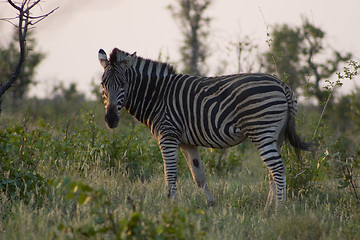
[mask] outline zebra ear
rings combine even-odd
[[[100,49],[98,53],[98,58],[100,62],[100,63],[103,67],[105,69],[109,64],[109,60],[108,62],[107,56],[104,50],[102,49]]]
[[[135,61],[136,57],[136,52],[132,53],[134,54],[129,55],[123,60],[120,62],[120,66],[124,69],[127,69],[131,67]]]

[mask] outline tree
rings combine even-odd
[[[274,29],[271,34],[271,49],[264,54],[265,60],[263,63],[265,68],[267,72],[275,74],[284,81],[294,90],[298,88],[302,81],[305,77],[301,70],[299,66],[300,58],[302,53],[301,46],[303,40],[301,35],[300,28],[292,28],[286,24],[281,25],[276,25]]]
[[[308,71],[313,77],[313,81],[309,88],[304,89],[311,95],[316,97],[320,103],[324,103],[326,101],[328,92],[320,87],[320,83],[325,81],[335,73],[339,68],[340,64],[350,60],[352,54],[348,53],[343,55],[339,52],[333,49],[331,52],[332,57],[326,61],[322,63],[316,63],[314,59],[318,56],[323,53],[323,40],[326,34],[320,29],[311,24],[307,20],[303,25],[303,35],[305,43],[305,47],[303,49],[303,55],[305,56],[307,65],[303,68],[303,72],[307,73]]]
[[[204,66],[199,66],[199,62],[204,62],[209,54],[208,48],[206,44],[206,40],[208,36],[209,32],[208,27],[211,19],[205,15],[205,13],[212,1],[210,0],[177,0],[176,6],[172,5],[169,5],[169,9],[172,13],[175,19],[179,20],[182,33],[184,37],[184,41],[182,46],[180,48],[180,52],[182,56],[182,61],[184,65],[183,72],[187,74],[194,75],[205,75],[205,70]]]
[[[85,98],[84,94],[78,92],[76,83],[71,83],[67,89],[63,84],[64,83],[60,83],[60,84],[54,87],[53,91],[54,99],[56,100],[60,100],[58,99],[71,103],[79,103],[84,101],[86,99]]]
[[[295,91],[301,89],[310,96],[315,97],[320,103],[324,103],[327,99],[328,93],[326,90],[321,88],[321,83],[323,83],[337,71],[341,63],[345,62],[351,58],[351,53],[342,54],[335,50],[325,50],[332,48],[324,47],[325,32],[305,19],[301,27],[292,27],[286,24],[280,25],[276,25],[271,34],[271,49],[263,54],[265,59],[263,63],[267,71],[277,75],[286,82]],[[325,60],[321,60],[326,56],[331,56]]]
[[[10,18],[4,18],[0,19],[1,20],[6,21],[12,24],[17,28],[18,32],[19,54],[17,62],[8,80],[5,84],[0,83],[0,114],[1,112],[2,95],[14,84],[23,70],[23,65],[28,55],[28,49],[26,43],[28,32],[28,30],[34,28],[36,24],[43,20],[48,16],[54,12],[58,7],[43,15],[34,16],[31,12],[37,4],[38,5],[42,0],[31,1],[33,0],[24,0],[20,3],[7,0],[8,3],[18,12],[18,16]],[[17,19],[17,24],[13,22]]]
[[[26,60],[17,78],[13,83],[15,87],[13,88],[12,95],[13,102],[15,105],[24,98],[25,93],[30,84],[36,83],[34,81],[35,70],[45,56],[42,52],[35,52],[33,49],[35,45],[35,39],[31,38],[31,35],[28,35],[27,44],[28,52],[26,56]],[[18,36],[16,32],[14,32],[13,40],[10,43],[7,48],[0,48],[0,82],[4,83],[10,79],[12,74],[12,70],[16,65],[20,55],[19,49],[15,46],[18,41]]]

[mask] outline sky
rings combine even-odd
[[[35,36],[37,43],[37,50],[45,53],[46,57],[39,66],[36,74],[37,86],[31,88],[29,95],[41,97],[51,96],[53,87],[63,81],[66,87],[71,83],[76,83],[79,90],[90,96],[92,82],[100,83],[100,78],[103,70],[99,63],[97,55],[101,47],[109,54],[114,47],[131,53],[136,51],[138,56],[157,60],[160,54],[174,63],[180,61],[179,47],[182,42],[182,37],[178,22],[174,20],[167,6],[176,1],[172,0],[108,0],[104,1],[96,0],[48,0],[41,2],[40,7],[35,10],[34,14],[43,14],[57,7],[60,8],[43,21],[36,25]],[[230,43],[244,39],[246,35],[264,51],[268,49],[267,42],[267,34],[274,25],[286,23],[293,26],[300,26],[304,17],[308,18],[314,25],[326,32],[326,46],[344,52],[350,52],[354,55],[354,59],[360,62],[360,0],[304,0],[300,1],[290,0],[214,0],[206,14],[213,19],[210,26],[210,35],[208,40],[211,52],[209,63],[209,75],[214,74],[219,67],[222,60],[229,62],[225,72],[229,74],[236,72],[237,68],[236,55],[232,48]],[[11,40],[11,32],[13,28],[8,22],[0,22],[0,44],[5,45]],[[2,0],[0,4],[0,18],[11,17],[16,14],[6,1]],[[349,91],[353,84],[346,84],[345,90]],[[357,76],[356,83],[360,87],[360,80]]]

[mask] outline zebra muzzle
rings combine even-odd
[[[118,106],[114,105],[108,108],[106,113],[105,116],[105,122],[107,123],[108,127],[112,129],[117,127],[119,120],[118,112],[117,107]]]

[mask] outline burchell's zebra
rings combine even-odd
[[[296,99],[290,88],[274,76],[263,74],[242,74],[214,77],[201,77],[176,74],[174,70],[170,65],[138,57],[115,48],[108,59],[106,53],[101,49],[98,54],[99,60],[104,69],[102,80],[102,92],[106,111],[105,120],[110,128],[117,127],[119,119],[119,111],[123,107],[138,120],[149,127],[153,135],[158,141],[162,153],[169,198],[175,198],[176,193],[177,165],[179,148],[181,150],[191,171],[195,183],[202,188],[210,205],[215,204],[215,200],[209,191],[199,153],[198,146],[217,148],[226,148],[239,144],[247,138],[258,148],[262,159],[269,170],[270,190],[267,201],[267,205],[271,203],[275,192],[278,205],[282,203],[286,196],[286,175],[285,168],[280,155],[281,148],[286,136],[296,149],[307,149],[308,145],[301,140],[295,130]]]

